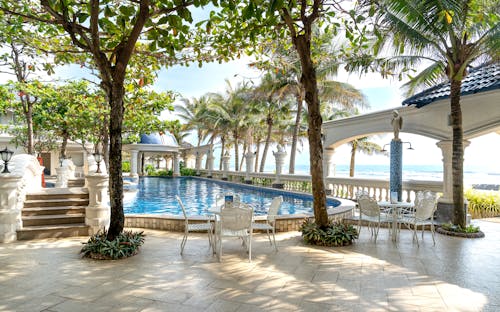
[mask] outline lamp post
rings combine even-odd
[[[101,173],[100,167],[100,163],[102,160],[102,154],[98,152],[94,152],[96,153],[93,153],[93,156],[97,164],[97,169],[95,173]]]
[[[13,151],[7,149],[7,147],[4,147],[6,148],[0,151],[0,156],[1,158],[4,162],[4,168],[2,172],[3,173],[10,173],[10,171],[8,169],[8,163],[11,159],[11,158],[14,153]]]

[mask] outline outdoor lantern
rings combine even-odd
[[[13,151],[7,149],[7,147],[5,147],[5,149],[0,151],[0,154],[1,158],[4,162],[4,168],[2,172],[3,173],[10,173],[10,171],[8,169],[8,163],[11,159],[11,158],[14,153]]]
[[[101,173],[100,167],[100,163],[102,160],[102,154],[98,152],[97,152],[93,154],[94,158],[97,163],[97,168],[96,173]]]

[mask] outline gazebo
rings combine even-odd
[[[146,157],[162,157],[167,162],[170,158],[173,162],[172,166],[173,176],[180,176],[179,161],[179,146],[176,139],[169,131],[149,134],[142,134],[139,143],[127,144],[123,146],[123,150],[129,152],[131,161],[130,176],[132,177],[136,177],[144,172],[144,168]]]
[[[325,172],[329,172],[332,165],[335,148],[357,138],[384,133],[388,133],[393,131],[391,120],[393,116],[393,111],[397,110],[399,114],[404,120],[401,132],[416,134],[438,140],[437,145],[442,150],[443,174],[443,194],[439,201],[438,213],[444,218],[451,212],[452,196],[452,130],[450,122],[450,83],[443,83],[419,93],[403,101],[402,106],[381,111],[342,119],[325,122],[323,126],[325,155]],[[470,139],[494,132],[500,133],[500,63],[491,64],[472,69],[462,83],[461,104],[463,119],[462,123],[463,127],[464,148],[470,144]]]

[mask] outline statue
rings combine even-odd
[[[399,140],[399,132],[402,127],[403,120],[402,118],[397,110],[394,110],[393,113],[393,117],[391,123],[392,127],[393,125],[394,136],[394,140],[400,141]]]

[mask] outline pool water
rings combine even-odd
[[[254,206],[254,215],[265,215],[273,197],[282,195],[284,200],[279,213],[281,215],[312,213],[313,202],[311,195],[301,195],[279,190],[272,190],[220,181],[188,177],[169,178],[163,177],[146,177],[138,179],[137,192],[126,192],[124,198],[124,214],[153,214],[182,215],[182,211],[175,198],[176,194],[182,199],[188,215],[194,216],[199,215],[208,215],[207,210],[214,205],[218,194],[231,193],[239,195],[241,201]],[[329,209],[340,205],[340,201],[329,199],[327,203]]]

